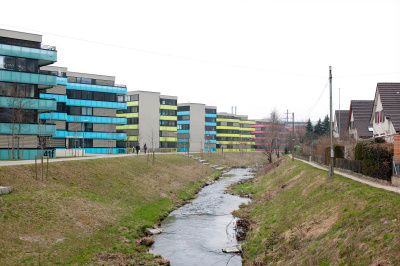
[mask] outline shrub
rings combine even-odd
[[[362,152],[363,162],[364,160],[363,167],[363,171],[362,169],[363,174],[380,179],[391,181],[392,168],[393,145],[388,143],[376,143],[367,145],[367,144],[363,145]]]

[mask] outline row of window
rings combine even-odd
[[[81,115],[92,116],[93,114],[93,107],[89,107],[71,106],[67,106],[67,113],[70,115]]]
[[[139,124],[139,118],[127,118],[127,124],[130,125],[134,125]]]
[[[375,112],[374,119],[375,119],[375,123],[385,122],[385,117],[382,109],[381,111],[377,112]]]
[[[177,100],[169,99],[160,99],[160,104],[163,105],[175,105],[176,107],[177,103]]]
[[[177,129],[180,130],[189,130],[190,129],[190,125],[188,124],[181,124],[183,125],[179,124],[181,125],[177,125]]]
[[[68,147],[71,148],[79,148],[83,147],[83,139],[76,138],[72,138],[68,139]],[[93,147],[93,139],[85,139],[84,146],[85,148],[89,148]]]
[[[27,109],[19,109],[19,108],[15,110],[14,115],[14,123],[23,124],[27,124],[36,123],[37,121],[37,110]],[[3,123],[13,123],[13,113],[12,109],[4,108],[0,108],[0,122]],[[12,127],[12,124],[9,126]]]
[[[208,117],[206,117],[205,120],[205,122],[216,122],[216,118]]]
[[[166,126],[177,127],[177,121],[163,120],[161,120],[159,124],[161,125],[159,126]]]
[[[216,109],[210,109],[206,108],[205,111],[205,113],[210,114],[216,114],[216,112],[217,114]]]
[[[129,102],[138,101],[139,99],[139,95],[135,94],[136,95],[121,95],[117,97],[117,101],[120,102]]]
[[[37,96],[37,85],[29,84],[14,83],[4,82],[0,82],[0,96],[9,96],[21,98],[36,98]]]
[[[23,72],[34,73],[38,73],[38,60],[23,58],[7,56],[0,56],[0,69],[14,71]]]
[[[39,70],[39,72],[40,74],[49,75],[60,77],[66,78],[67,76],[65,72],[57,71],[51,71],[43,70]]]
[[[170,110],[160,109],[160,115],[172,116],[176,116],[177,115],[177,111],[175,110]]]
[[[218,133],[222,133],[223,135],[223,133],[228,134],[240,134],[240,131],[238,130],[232,130],[222,129],[218,129]]]
[[[92,91],[76,90],[69,90],[68,88],[66,93],[68,98],[71,99],[93,100],[98,101],[116,102],[117,100],[117,95],[114,93],[96,92]]]

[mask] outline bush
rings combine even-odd
[[[334,152],[334,158],[344,158],[345,148],[344,146],[337,144],[335,144],[333,148]]]
[[[362,152],[363,162],[363,171],[362,169],[363,174],[380,179],[391,181],[392,168],[393,145],[388,143],[378,143],[374,142],[374,144],[367,145],[367,144],[363,145]]]

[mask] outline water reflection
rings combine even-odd
[[[198,197],[188,204],[174,211],[163,221],[162,225],[163,233],[155,237],[155,242],[149,252],[155,254],[159,254],[171,262],[171,265],[228,265],[242,265],[240,255],[228,254],[222,252],[223,248],[234,246],[237,242],[234,233],[235,218],[230,213],[236,209],[243,203],[248,203],[249,199],[242,198],[224,193],[225,189],[230,185],[240,180],[246,179],[251,177],[247,169],[234,169],[226,173],[230,177],[222,177],[215,183],[204,188],[199,192]]]

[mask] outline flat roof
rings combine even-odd
[[[0,29],[0,36],[3,37],[30,41],[42,43],[42,35],[28,33],[15,31],[10,30]]]

